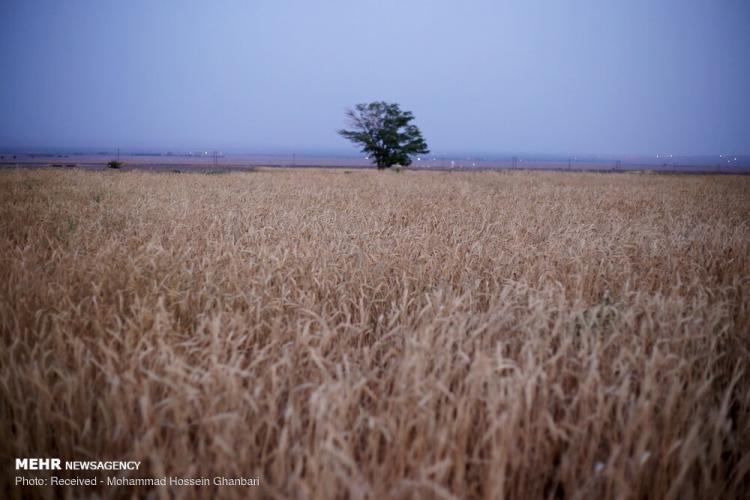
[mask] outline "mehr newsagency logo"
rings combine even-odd
[[[15,458],[15,470],[114,470],[138,470],[141,463],[140,461],[63,461],[58,458]]]

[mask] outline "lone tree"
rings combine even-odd
[[[348,109],[346,115],[353,130],[338,130],[339,134],[362,147],[362,152],[368,154],[374,158],[378,169],[384,169],[396,165],[409,166],[412,161],[410,155],[429,153],[428,147],[416,125],[409,123],[415,118],[410,111],[401,111],[398,104],[382,102],[377,102],[357,104],[353,109]]]

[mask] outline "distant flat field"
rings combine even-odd
[[[548,159],[518,158],[514,161],[510,159],[490,159],[479,157],[446,157],[427,155],[422,158],[414,160],[410,168],[417,170],[443,170],[466,171],[487,169],[618,172],[643,170],[670,173],[705,173],[750,174],[750,157],[745,156],[722,158],[718,157],[688,157],[676,158],[630,157],[622,159]],[[374,168],[371,162],[362,157],[295,155],[231,154],[214,156],[208,151],[198,154],[158,154],[121,155],[119,159],[124,163],[124,170],[187,171],[206,171],[211,170],[234,171],[244,171],[263,166],[279,167],[346,168]],[[106,163],[117,157],[115,153],[107,154],[0,154],[0,168],[25,167],[35,167],[82,168],[92,170],[106,169]]]
[[[0,460],[7,465],[16,457],[59,457],[70,460],[138,460],[143,464],[131,477],[258,477],[258,488],[166,487],[181,498],[607,498],[746,498],[750,480],[750,177],[538,172],[379,172],[372,170],[264,169],[215,175],[47,168],[0,170]],[[2,475],[1,496],[159,496],[165,490],[149,486],[14,489],[10,473]]]

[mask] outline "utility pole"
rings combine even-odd
[[[116,154],[116,160],[119,164],[120,156],[120,149],[118,146]]]
[[[296,166],[296,153],[293,153],[292,158],[292,166]]]

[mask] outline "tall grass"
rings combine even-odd
[[[535,173],[389,173],[325,171],[273,171],[215,176],[139,172],[0,171],[0,437],[4,496],[130,496],[323,498],[741,498],[750,488],[750,178],[724,177]],[[12,458],[37,456],[70,459],[131,459],[144,461],[136,476],[259,476],[260,488],[66,488],[13,486]]]

